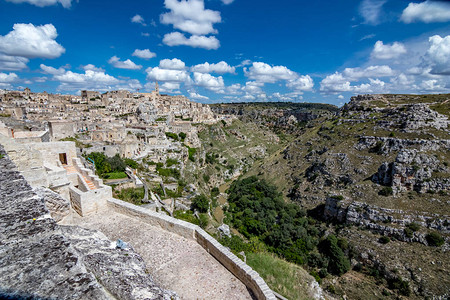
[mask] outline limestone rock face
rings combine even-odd
[[[406,149],[399,152],[394,162],[390,163],[384,162],[379,168],[377,173],[373,176],[372,180],[376,183],[384,185],[392,186],[394,192],[400,192],[410,190],[414,190],[418,192],[423,193],[431,190],[434,191],[446,190],[450,188],[450,181],[446,178],[432,178],[434,172],[447,172],[446,167],[440,165],[440,161],[436,157],[423,153],[421,153],[413,149]]]
[[[41,197],[45,200],[45,205],[50,212],[53,219],[57,222],[61,221],[62,219],[70,214],[70,202],[62,197],[58,194],[47,188],[40,187],[34,189],[36,194]]]
[[[4,155],[0,160],[0,297],[59,299],[176,299],[177,296],[158,287],[147,273],[142,259],[133,250],[125,251],[117,248],[100,233],[75,227],[59,226],[51,216],[45,205],[45,196],[39,195],[32,189],[8,157],[2,146],[0,146],[0,154]],[[61,204],[58,212],[63,213],[65,205]],[[47,196],[48,191],[42,193]]]

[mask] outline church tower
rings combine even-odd
[[[158,96],[159,94],[159,86],[157,80],[155,86],[155,91]]]

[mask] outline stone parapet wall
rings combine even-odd
[[[109,206],[118,212],[138,219],[149,224],[160,227],[165,230],[178,234],[184,237],[195,241],[214,257],[251,290],[257,299],[277,299],[272,291],[258,273],[223,246],[202,229],[198,226],[181,220],[176,219],[166,215],[157,213],[141,207],[113,198],[107,201]]]

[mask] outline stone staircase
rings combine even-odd
[[[67,165],[63,165],[64,169],[66,170],[68,175],[73,174],[78,174],[81,176],[89,188],[91,190],[95,190],[96,188],[95,184],[84,175],[83,174],[79,174],[78,172],[74,166]]]

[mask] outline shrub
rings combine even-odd
[[[393,191],[392,187],[385,187],[379,191],[378,194],[384,196],[389,196],[393,195]]]
[[[204,229],[208,226],[209,222],[209,218],[207,214],[205,213],[203,213],[199,215],[199,226]]]
[[[203,175],[203,181],[204,179],[205,183],[208,183],[210,180],[210,176],[206,174]]]
[[[433,232],[426,235],[426,239],[428,243],[430,246],[439,247],[443,245],[445,241],[443,237],[438,233],[437,232]]]
[[[219,189],[218,187],[214,187],[213,189],[212,187],[210,194],[211,192],[211,197],[213,198],[217,197],[220,193]]]
[[[193,199],[191,207],[192,210],[197,210],[202,213],[206,213],[208,211],[210,202],[209,201],[209,200],[205,195],[201,194],[202,195],[198,195]]]
[[[380,236],[379,242],[382,244],[386,244],[390,242],[390,238],[386,236],[382,236],[381,238]]]
[[[173,139],[174,141],[178,141],[179,139],[177,134],[170,132],[165,132],[166,137]]]
[[[137,162],[132,159],[128,158],[125,158],[124,161],[126,165],[134,169],[137,169],[139,165]]]
[[[178,165],[179,163],[179,161],[175,159],[169,158],[166,161],[166,166],[169,167],[173,166],[174,165]]]
[[[413,230],[411,230],[411,229],[407,227],[407,228],[404,229],[404,233],[406,237],[411,238],[413,237]]]
[[[370,149],[369,152],[373,153],[382,154],[382,150],[384,146],[384,143],[382,141],[378,141],[375,146]]]
[[[412,230],[414,232],[419,230],[420,229],[420,225],[418,223],[412,222],[413,223],[408,223],[410,224],[406,225],[408,229]]]
[[[185,134],[187,133],[182,132],[181,131],[178,135],[182,142],[183,141],[184,141],[187,135]]]
[[[388,285],[390,289],[397,289],[401,295],[408,296],[410,295],[410,290],[409,283],[400,278],[396,278],[388,280]]]

